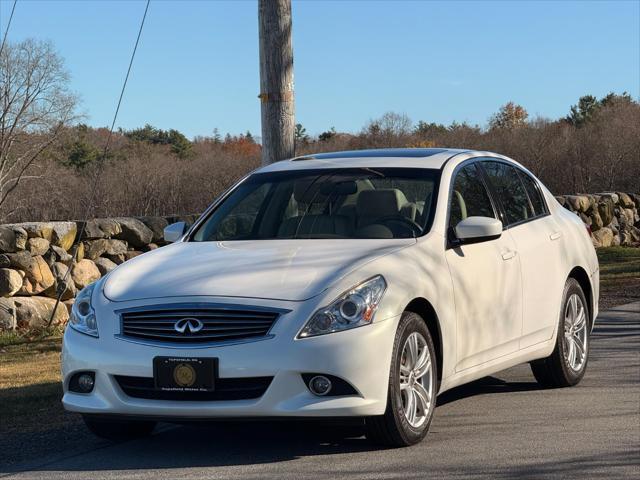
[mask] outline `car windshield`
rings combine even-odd
[[[239,185],[215,207],[205,220],[190,236],[190,241],[213,241],[279,239],[413,238],[424,234],[430,229],[440,171],[431,169],[389,168],[298,170],[253,174]]]

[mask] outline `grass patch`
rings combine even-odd
[[[607,248],[598,249],[597,253],[600,264],[600,274],[601,286],[606,286],[610,284],[617,284],[619,280],[624,279],[640,280],[640,248],[620,247],[611,247]]]
[[[60,359],[61,337],[57,337],[27,343],[23,341],[15,345],[6,345],[0,348],[0,415],[3,419],[0,428],[0,435],[19,429],[23,431],[27,429],[36,430],[41,426],[51,427],[52,423],[61,422],[63,413],[61,404],[62,390],[60,379]]]

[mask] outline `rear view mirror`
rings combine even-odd
[[[500,237],[502,233],[502,222],[494,218],[477,216],[472,216],[460,221],[455,227],[454,232],[457,243],[464,244],[477,243],[496,239]]]
[[[178,222],[170,225],[164,228],[164,240],[169,243],[177,242],[184,234],[186,229],[186,222]]]

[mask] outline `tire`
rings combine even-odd
[[[579,383],[585,374],[590,346],[590,340],[591,322],[588,304],[584,293],[578,282],[574,278],[569,278],[565,285],[559,321],[556,343],[554,350],[549,357],[531,362],[530,365],[535,378],[540,385],[549,388],[556,388],[573,386]],[[582,311],[582,320],[577,318],[571,319],[569,317],[577,307],[578,317]],[[571,325],[579,321],[580,325]]]
[[[131,420],[123,420],[101,419],[83,415],[83,419],[88,429],[97,436],[113,441],[119,441],[145,437],[150,435],[156,426],[156,422],[151,421]]]
[[[403,447],[418,443],[426,436],[433,417],[438,389],[437,368],[437,359],[432,339],[424,321],[417,313],[405,312],[402,316],[395,335],[389,379],[387,406],[384,415],[369,417],[365,420],[366,435],[369,440],[375,443],[393,447]],[[416,338],[417,354],[412,355],[411,343]],[[413,395],[413,404],[408,400]],[[401,381],[405,387],[401,389]],[[426,354],[426,361],[422,356]],[[413,360],[417,356],[419,361]],[[411,365],[419,367],[414,369]]]

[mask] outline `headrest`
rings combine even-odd
[[[359,216],[375,216],[380,217],[392,215],[397,215],[400,211],[401,207],[408,202],[403,192],[397,189],[378,189],[376,190],[363,190],[358,196],[356,211]]]

